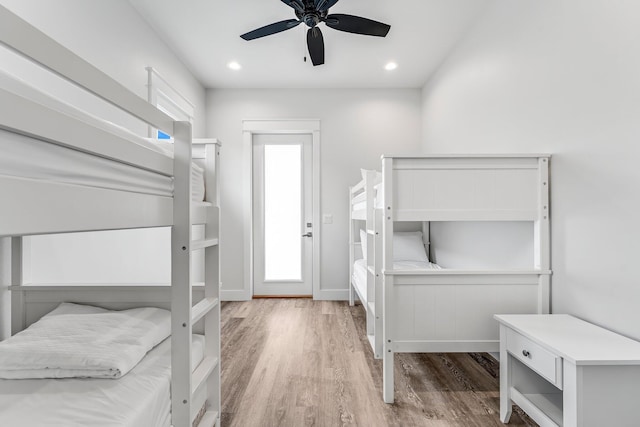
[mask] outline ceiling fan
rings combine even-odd
[[[252,40],[281,32],[295,27],[302,23],[306,24],[309,28],[307,32],[307,42],[309,54],[314,66],[324,64],[324,43],[321,30],[317,25],[323,21],[329,27],[340,31],[381,37],[385,37],[390,29],[389,25],[362,17],[344,14],[329,14],[328,9],[335,5],[339,0],[280,0],[295,10],[296,19],[283,20],[254,30],[241,35],[244,40]]]

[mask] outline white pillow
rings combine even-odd
[[[44,316],[42,317],[51,316],[69,314],[87,314],[106,313],[110,311],[106,309],[94,306],[74,303],[63,302],[56,308]]]
[[[365,230],[364,229],[360,229],[360,241],[362,249],[362,255],[364,260],[366,261],[367,259],[367,234]]]
[[[429,262],[425,249],[421,231],[417,231],[413,232],[395,232],[393,239],[393,254],[394,262],[399,261],[408,261]]]

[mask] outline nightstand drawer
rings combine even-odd
[[[511,329],[507,329],[506,338],[506,350],[523,363],[539,374],[560,389],[562,389],[562,358],[551,352],[515,331]]]

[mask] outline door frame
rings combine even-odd
[[[313,234],[312,255],[312,285],[313,299],[318,299],[320,295],[320,249],[321,245],[320,184],[320,120],[308,119],[248,119],[243,121],[243,142],[245,177],[243,196],[245,204],[244,250],[245,270],[245,287],[247,299],[251,299],[254,294],[253,266],[254,262],[253,225],[253,138],[255,134],[302,134],[311,135],[312,143],[312,230]]]

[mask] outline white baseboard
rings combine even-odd
[[[247,301],[252,299],[250,293],[244,289],[238,290],[230,290],[220,289],[220,301]]]
[[[315,295],[313,299],[317,300],[342,301],[347,301],[349,296],[348,289],[331,289],[327,290],[320,290],[319,295]],[[247,301],[252,299],[251,293],[243,289],[239,290],[230,290],[220,289],[220,297],[221,301]]]
[[[348,301],[349,297],[349,289],[320,289],[319,294],[314,296],[315,301],[316,300],[343,301]]]

